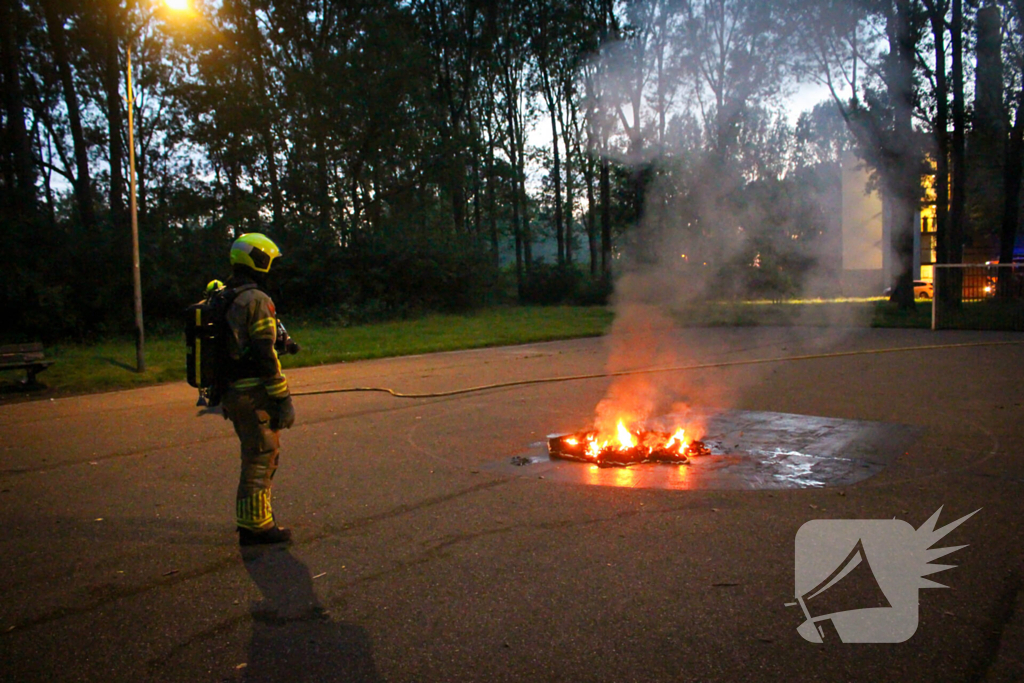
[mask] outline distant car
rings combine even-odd
[[[914,293],[915,299],[931,299],[933,296],[933,286],[932,282],[921,280],[915,280],[913,284],[914,286]],[[883,296],[891,296],[892,292],[892,287],[887,287],[883,292]]]

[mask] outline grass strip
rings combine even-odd
[[[290,368],[377,358],[604,335],[613,320],[613,312],[603,307],[554,307],[510,307],[489,309],[466,315],[431,315],[416,319],[347,327],[301,323],[289,324],[289,331],[304,349],[299,355],[283,357],[283,367]],[[789,326],[914,328],[927,329],[931,323],[931,301],[919,300],[914,311],[902,311],[885,299],[861,299],[729,302],[695,304],[675,312],[676,321],[683,327],[752,326]],[[59,344],[46,349],[47,356],[58,361],[39,378],[50,389],[41,395],[82,393],[134,387],[185,379],[184,335],[151,337],[146,344],[147,372],[135,373],[135,342],[125,339],[89,344]],[[965,305],[959,318],[951,317],[949,327],[963,329],[1022,329],[1024,319],[1018,305],[1011,312],[987,302]],[[0,395],[24,394],[18,385],[23,371],[4,371],[0,373]]]
[[[513,307],[489,309],[466,315],[430,315],[415,319],[348,327],[295,323],[288,323],[289,332],[303,347],[302,353],[282,358],[284,368],[291,368],[356,360],[596,336],[603,335],[612,321],[612,312],[602,307]],[[59,344],[45,348],[47,357],[58,361],[37,378],[49,389],[40,395],[84,393],[129,388],[185,379],[185,348],[183,334],[150,337],[146,343],[146,373],[135,373],[135,340],[117,339],[91,344]],[[3,371],[0,375],[0,393],[7,395],[24,394],[19,385],[25,371]]]

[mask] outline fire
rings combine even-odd
[[[620,420],[617,426],[617,435],[620,446],[623,450],[634,448],[636,444],[630,431],[624,426],[622,421]]]
[[[707,455],[711,453],[701,441],[693,439],[687,440],[685,428],[679,427],[673,433],[647,430],[637,427],[629,428],[621,418],[617,423],[614,434],[604,435],[596,431],[588,431],[549,439],[549,452],[551,457],[582,461],[598,467],[617,466],[654,462],[677,464],[683,465],[689,462],[690,457]]]
[[[665,445],[665,449],[670,447],[677,441],[679,445],[677,450],[681,452],[685,451],[686,446],[685,435],[685,429],[681,428],[674,434]]]

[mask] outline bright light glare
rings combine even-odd
[[[165,4],[172,10],[177,11],[187,11],[189,8],[189,4],[188,0],[165,0]]]

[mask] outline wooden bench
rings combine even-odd
[[[25,369],[27,374],[24,384],[28,386],[36,385],[36,374],[43,371],[56,361],[45,359],[43,345],[38,342],[34,343],[6,345],[0,346],[0,370],[6,370]]]

